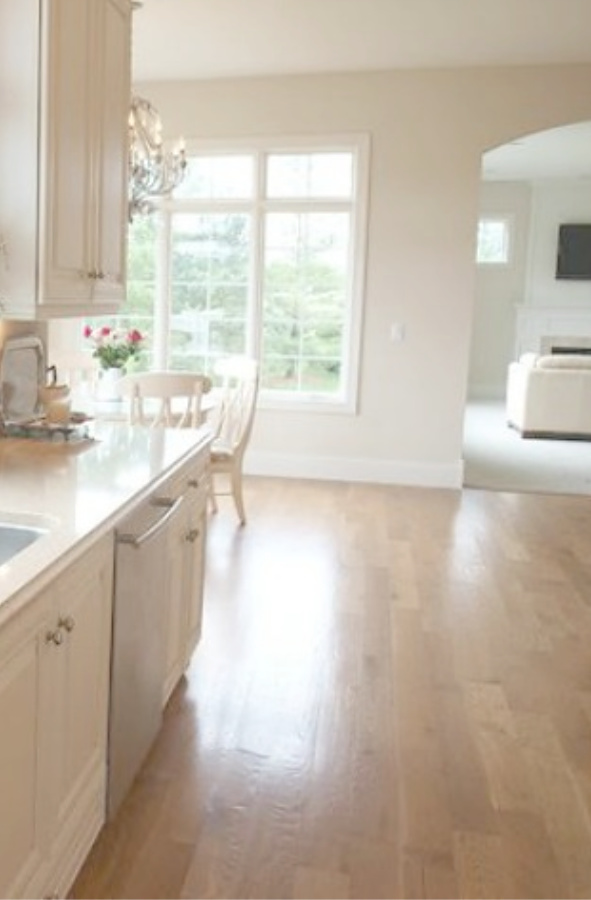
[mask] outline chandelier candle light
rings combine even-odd
[[[129,119],[130,148],[129,153],[129,222],[137,214],[145,215],[154,210],[153,198],[167,196],[180,184],[184,176],[187,164],[184,141],[182,137],[172,151],[164,151],[162,144],[162,126],[159,114],[148,100],[136,96],[132,97]]]

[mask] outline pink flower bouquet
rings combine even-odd
[[[145,338],[136,328],[127,331],[106,326],[94,328],[86,324],[83,331],[84,337],[90,341],[93,347],[93,356],[99,360],[102,369],[115,368],[123,368],[130,358],[138,356],[143,348]]]

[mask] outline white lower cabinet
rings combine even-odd
[[[163,699],[166,703],[188,664],[200,638],[203,600],[204,560],[207,520],[207,500],[209,489],[208,451],[201,454],[197,460],[186,467],[170,483],[167,490],[174,499],[184,495],[184,511],[171,531],[168,545],[166,613],[166,661]]]
[[[106,817],[110,681],[113,597],[114,533],[102,537],[59,574],[0,628],[0,897],[61,897],[67,894]],[[162,697],[163,707],[187,666],[201,634],[207,501],[210,481],[208,448],[204,448],[155,491],[155,496],[184,497],[179,514],[171,518],[163,563],[167,587],[162,598],[164,614],[165,670]]]
[[[9,627],[0,634],[0,721],[2,725],[2,735],[0,741],[0,795],[2,799],[2,814],[0,818],[0,897],[16,897],[34,893],[29,886],[41,869],[44,845],[39,805],[42,799],[41,787],[46,777],[47,754],[41,730],[41,658],[43,654],[42,630],[44,618],[40,607],[43,603],[35,603],[35,609],[29,607],[16,627]]]
[[[102,538],[60,575],[0,631],[0,720],[3,724],[0,742],[0,794],[2,801],[0,820],[0,897],[64,897],[105,819],[105,807],[113,555],[112,535]]]

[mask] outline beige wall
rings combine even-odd
[[[481,153],[520,135],[591,117],[590,66],[529,68],[401,71],[362,75],[331,75],[136,85],[136,91],[149,97],[162,114],[166,135],[213,138],[251,135],[306,134],[356,131],[370,133],[372,142],[368,259],[359,410],[356,416],[259,411],[247,466],[253,471],[455,486],[462,480],[462,423],[467,384],[475,278],[474,242],[479,203]],[[406,323],[406,341],[396,345],[389,340],[391,322]]]
[[[591,222],[591,181],[574,178],[570,180],[550,181],[533,185],[532,224],[530,231],[527,292],[524,300],[529,305],[538,307],[591,310],[591,282],[587,280],[563,280],[555,278],[558,230],[560,223]]]

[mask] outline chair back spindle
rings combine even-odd
[[[123,396],[128,395],[130,399],[129,423],[153,427],[161,426],[174,427],[198,427],[203,422],[202,405],[202,398],[211,388],[211,379],[206,375],[184,372],[160,371],[129,374],[124,377],[120,384],[120,390]]]

